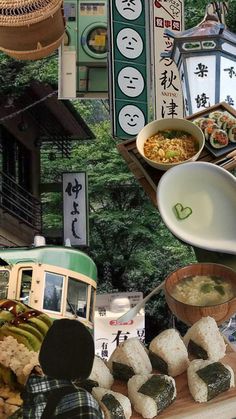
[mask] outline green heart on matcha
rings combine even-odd
[[[179,220],[182,220],[188,218],[192,213],[192,209],[189,207],[182,207],[184,206],[180,203],[178,203],[174,206],[175,214]]]

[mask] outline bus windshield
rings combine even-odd
[[[68,286],[67,301],[66,312],[69,313],[76,315],[80,317],[85,318],[87,317],[87,302],[88,288],[88,284],[79,281],[70,277],[68,279]]]

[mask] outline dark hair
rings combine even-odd
[[[47,375],[54,378],[76,379],[85,380],[90,374],[92,369],[94,357],[94,343],[92,335],[86,327],[79,320],[61,319],[59,320],[55,320],[44,338],[39,355],[39,361],[43,371]]]

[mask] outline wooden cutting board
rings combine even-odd
[[[184,373],[179,376],[175,377],[177,392],[177,398],[172,404],[156,417],[159,419],[236,419],[236,387],[233,388],[225,392],[206,403],[198,403],[194,401],[188,389],[187,378],[187,374]],[[236,377],[236,351],[234,351],[232,347],[228,346],[227,353],[225,357],[221,361],[231,366],[233,369]],[[127,388],[126,384],[120,381],[115,381],[115,382],[111,390],[119,392],[127,396]],[[141,415],[134,411],[131,417],[133,419],[142,419]]]

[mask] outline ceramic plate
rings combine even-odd
[[[194,162],[180,165],[169,170],[162,176],[157,189],[157,202],[160,213],[164,222],[171,232],[177,237],[190,245],[209,250],[222,252],[232,254],[236,254],[236,178],[230,173],[224,169],[210,163],[202,162]],[[189,207],[193,211],[186,219],[178,219],[175,212],[174,207],[179,202],[184,208]]]

